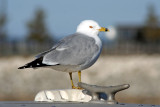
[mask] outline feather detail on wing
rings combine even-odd
[[[87,36],[79,33],[76,33],[72,35],[67,37],[60,41],[59,45],[50,51],[47,52],[43,54],[43,59],[42,63],[50,65],[55,65],[55,63],[57,63],[61,65],[80,65],[86,63],[86,61],[90,61],[94,55],[98,52],[99,48],[95,43],[95,42],[94,38],[90,37]]]

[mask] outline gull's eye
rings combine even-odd
[[[89,28],[93,28],[93,26],[89,26]]]

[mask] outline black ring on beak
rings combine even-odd
[[[105,28],[105,31],[109,31],[109,29],[107,28]]]

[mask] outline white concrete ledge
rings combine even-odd
[[[84,94],[83,94],[82,90],[74,89],[62,89],[60,90],[45,90],[38,93],[35,97],[35,101],[39,101],[43,102],[41,101],[48,102],[60,101],[63,102],[72,102],[70,101],[75,102],[89,102],[91,100],[91,96]]]

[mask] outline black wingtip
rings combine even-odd
[[[25,66],[21,66],[23,67],[19,67],[18,69],[25,69]]]
[[[37,59],[36,59],[33,61],[26,64],[25,65],[18,68],[19,69],[32,68],[42,67],[47,66],[51,66],[49,65],[43,64],[42,62],[42,58],[41,57]]]

